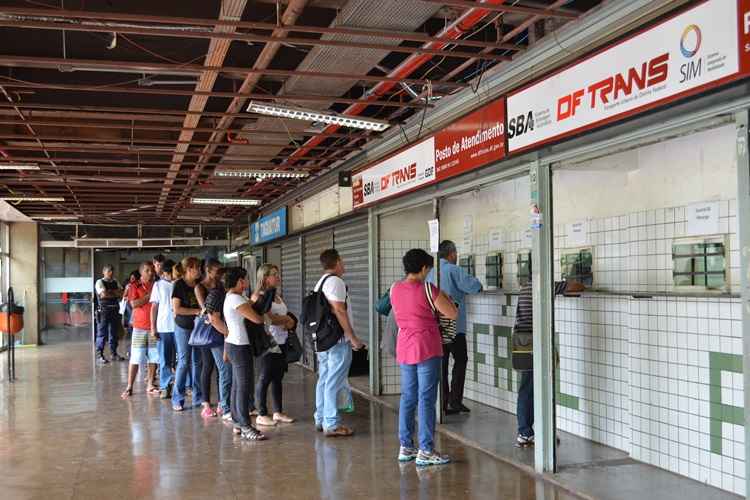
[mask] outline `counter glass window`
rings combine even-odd
[[[591,249],[583,249],[564,253],[561,257],[561,271],[562,279],[566,281],[575,280],[587,287],[593,286],[593,272],[592,270],[593,258]]]
[[[517,267],[518,269],[517,276],[520,286],[524,286],[527,285],[531,278],[531,252],[519,252],[517,255]]]
[[[475,276],[475,267],[474,256],[470,255],[460,257],[459,262],[459,266],[471,276]]]
[[[490,287],[501,288],[503,287],[503,274],[502,272],[503,260],[501,252],[487,255],[485,263],[485,271],[486,286]]]
[[[704,242],[702,243],[677,243],[673,245],[673,277],[675,286],[693,286],[704,287],[708,289],[720,289],[725,287],[726,281],[726,274],[725,247],[723,243],[715,242]]]

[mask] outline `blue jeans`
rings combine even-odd
[[[177,354],[177,364],[172,399],[173,405],[184,405],[186,387],[191,386],[192,390],[192,405],[200,405],[203,401],[203,397],[199,381],[202,365],[200,357],[188,343],[191,331],[176,325],[174,334]],[[188,374],[190,374],[190,383],[187,382]]]
[[[534,425],[534,411],[533,370],[521,371],[521,376],[517,400],[517,410],[518,432],[521,436],[528,437],[534,436],[533,423]]]
[[[173,370],[176,365],[176,349],[174,332],[159,332],[158,348],[160,361],[160,390],[167,390],[169,385],[174,383],[174,375]]]
[[[230,413],[230,401],[232,382],[232,376],[231,365],[223,361],[224,345],[220,346],[211,348],[211,352],[218,371],[219,379],[218,387],[219,389],[219,405],[225,413]]]
[[[414,444],[413,438],[415,429],[415,414],[418,406],[419,430],[418,436],[419,442],[419,449],[426,452],[432,452],[434,445],[434,436],[436,421],[436,411],[437,393],[440,379],[442,356],[429,359],[417,364],[401,364],[401,393],[399,413],[399,438],[401,446],[413,448]]]
[[[331,430],[337,428],[340,423],[337,405],[337,394],[347,379],[352,359],[352,351],[351,344],[347,342],[342,342],[335,345],[327,351],[317,353],[319,366],[318,381],[316,387],[316,410],[314,416],[316,426],[322,426],[324,430]]]
[[[99,313],[97,317],[96,328],[96,349],[98,353],[103,354],[106,342],[109,342],[111,353],[113,356],[117,354],[118,340],[118,316],[115,311],[104,310],[106,312]]]

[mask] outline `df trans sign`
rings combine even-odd
[[[746,75],[749,69],[750,0],[708,0],[643,31],[637,33],[539,81],[509,95],[507,100],[508,114],[508,147],[510,152],[517,152],[583,132],[715,87]]]
[[[250,226],[251,245],[258,245],[281,237],[287,235],[287,208],[283,207],[260,218]]]
[[[441,181],[499,160],[505,157],[505,108],[504,99],[499,99],[467,115],[424,140],[397,153],[355,174],[353,178],[353,205],[355,209],[423,187],[432,183]]]

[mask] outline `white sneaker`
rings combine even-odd
[[[222,421],[232,421],[232,417],[231,413],[226,413],[221,416]]]
[[[409,462],[416,459],[419,453],[419,451],[415,448],[401,446],[399,450],[398,459],[399,462]]]
[[[416,458],[416,466],[423,466],[442,465],[447,464],[451,462],[451,460],[448,456],[442,455],[433,450],[432,452],[428,452],[420,450]]]

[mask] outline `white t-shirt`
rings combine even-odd
[[[354,326],[351,304],[349,302],[348,290],[346,284],[342,278],[331,274],[330,276],[325,282],[322,291],[328,301],[343,302],[347,303],[347,315],[353,330]],[[321,285],[321,284],[327,275],[323,275],[319,280],[315,286],[315,290],[319,290]]]
[[[173,288],[173,283],[164,279],[155,282],[153,286],[150,298],[150,302],[154,304],[158,304],[156,327],[158,333],[167,333],[175,331],[175,326],[174,317],[171,299]]]
[[[270,325],[268,328],[276,343],[280,345],[285,344],[288,338],[288,331],[283,326],[277,325]],[[272,303],[270,312],[275,315],[283,316],[288,314],[288,308],[281,298],[281,303],[275,301]]]
[[[248,298],[233,292],[228,292],[225,299],[223,309],[224,317],[229,333],[225,340],[227,342],[234,345],[249,345],[249,339],[242,314],[237,311],[239,307],[248,302]]]

